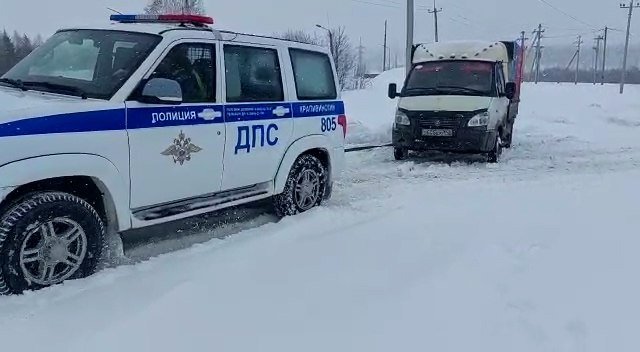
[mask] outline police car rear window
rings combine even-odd
[[[333,71],[330,60],[328,55],[322,53],[296,49],[289,49],[292,62],[298,100],[327,100],[336,99],[337,95]]]

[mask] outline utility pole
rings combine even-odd
[[[361,36],[359,40],[358,53],[358,66],[357,70],[358,88],[362,89],[363,88],[363,80],[365,71],[363,61],[364,51],[364,47],[362,44],[362,39]]]
[[[438,13],[443,12],[442,8],[438,9],[436,6],[436,0],[434,0],[433,3],[433,9],[429,9],[427,13],[432,14],[434,15],[435,35],[435,42],[439,42],[439,34],[438,29],[439,31],[438,22]]]
[[[413,42],[414,22],[414,0],[407,0],[407,6],[406,10],[407,12],[406,27],[407,25],[406,34],[406,55],[405,60],[406,64],[405,66],[405,70],[407,74],[410,72],[412,65]]]
[[[600,35],[594,38],[596,44],[595,44],[594,48],[595,54],[595,58],[593,74],[593,84],[596,85],[597,83],[597,75],[599,64],[600,43],[604,38],[604,37]]]
[[[531,80],[532,77],[535,71],[535,67],[537,59],[537,57],[538,56],[534,55],[529,73],[529,79]],[[528,49],[528,53],[529,53],[527,56],[531,53],[531,51],[536,45],[536,43],[539,39],[537,35],[535,30],[531,33],[536,35],[533,40],[531,47]],[[536,53],[534,54],[537,54],[537,50]]]
[[[629,9],[628,16],[628,20],[625,45],[623,63],[621,78],[620,87],[620,94],[624,94],[624,88],[626,77],[627,62],[630,37],[631,22],[633,13],[633,9],[636,7],[640,7],[640,3],[635,0],[630,0],[629,5],[623,4],[619,5],[623,9]]]
[[[521,83],[524,81],[524,70],[526,59],[526,42],[528,38],[526,38],[526,32],[522,30],[521,35],[521,41],[520,56],[520,61],[518,64],[518,74],[517,79],[519,83],[518,86],[519,88]],[[516,96],[519,96],[519,92],[518,90],[518,95]]]
[[[605,26],[604,32],[604,36],[603,41],[604,39],[603,50],[602,70],[601,73],[601,85],[604,85],[605,81],[606,63],[607,45],[607,41],[609,28]]]
[[[539,82],[540,64],[542,56],[541,47],[541,40],[545,31],[542,27],[542,24],[539,24],[538,29],[535,31],[537,35],[536,59],[535,81],[536,85]]]
[[[577,56],[576,64],[575,81],[575,85],[577,85],[579,80],[580,60],[580,56],[581,48],[582,42],[583,44],[582,36],[578,36],[577,45],[576,58]]]
[[[385,20],[384,33],[383,52],[383,61],[382,72],[386,71],[387,67],[387,20]]]

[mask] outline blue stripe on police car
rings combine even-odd
[[[47,134],[88,132],[177,126],[278,119],[296,117],[294,118],[315,117],[344,114],[344,104],[340,101],[313,103],[292,103],[245,104],[219,105],[151,107],[124,109],[116,109],[89,111],[34,117],[0,124],[0,137]]]
[[[332,115],[341,115],[345,113],[344,103],[341,101],[331,101],[327,102],[307,103],[292,103],[293,112],[293,116],[297,118],[308,117],[316,117]]]

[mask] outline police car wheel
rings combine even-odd
[[[285,186],[284,192],[274,197],[275,210],[278,216],[290,216],[305,212],[315,207],[320,205],[324,198],[326,185],[326,170],[320,160],[314,156],[310,155],[302,155],[294,164],[291,170]]]
[[[0,220],[0,294],[18,294],[28,290],[36,290],[61,283],[66,280],[86,277],[94,272],[101,256],[104,244],[105,232],[103,221],[93,207],[85,201],[70,194],[58,192],[44,192],[26,196],[3,214]]]

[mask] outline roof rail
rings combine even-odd
[[[290,39],[281,38],[281,37],[262,35],[245,33],[226,30],[219,30],[219,33],[224,34],[230,34],[238,36],[240,35],[252,37],[268,39],[272,39],[287,42],[298,43],[303,44],[319,46],[319,45],[311,43],[296,40]]]

